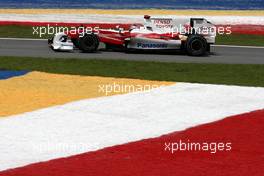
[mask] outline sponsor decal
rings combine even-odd
[[[137,43],[137,47],[140,48],[167,48],[168,46],[168,44],[153,43]]]
[[[157,28],[173,28],[172,19],[153,19],[153,22]]]

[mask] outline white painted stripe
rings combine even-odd
[[[86,23],[98,23],[96,22],[105,23],[144,23],[143,15],[113,15],[91,14],[0,14],[0,21],[15,21],[21,21],[44,22],[53,22]],[[190,16],[182,15],[166,15],[164,16],[160,15],[158,16],[152,16],[154,17],[158,17],[173,18],[179,20],[185,20],[191,18],[205,18],[215,24],[234,24],[232,25],[239,24],[245,24],[264,25],[264,20],[263,16],[214,16],[194,15]]]
[[[96,150],[111,146],[149,138],[157,137],[166,134],[202,124],[219,120],[225,117],[264,108],[264,88],[245,87],[216,85],[177,83],[177,84],[143,93],[137,93],[79,101],[63,105],[14,116],[8,118],[0,119],[0,132],[1,136],[0,141],[0,170],[4,170],[42,161],[68,156]]]
[[[11,40],[24,41],[47,41],[47,39],[40,39],[26,38],[0,38],[0,40]]]
[[[246,46],[232,45],[213,45],[211,46],[217,47],[221,47],[236,48],[245,48],[260,49],[264,49],[264,47],[258,46]]]

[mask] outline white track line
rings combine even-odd
[[[58,13],[54,14],[0,14],[0,21],[15,21],[26,22],[24,21],[31,22],[54,22],[58,23],[62,22],[71,23],[98,23],[96,22],[105,23],[136,23],[141,22],[139,23],[144,23],[143,15],[115,15],[107,14],[109,15],[103,14],[73,14]],[[238,24],[242,25],[246,24],[257,25],[264,25],[264,20],[263,16],[209,16],[200,14],[202,15],[154,15],[154,17],[164,17],[176,19],[179,21],[184,20],[189,20],[189,18],[205,18],[214,24],[218,25],[231,24]]]
[[[264,49],[264,47],[258,46],[244,46],[230,45],[213,45],[211,46],[218,47],[222,47],[237,48],[245,48],[260,49]]]
[[[25,41],[45,41],[49,39],[39,39],[25,38],[0,38],[0,40],[12,40]]]

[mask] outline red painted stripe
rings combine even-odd
[[[231,27],[232,33],[237,34],[243,34],[260,35],[264,35],[264,25],[219,25],[216,27],[220,27],[220,26],[225,28],[227,27]]]
[[[192,128],[182,132],[177,132],[154,139],[150,139],[123,145],[108,148],[98,151],[79,155],[67,158],[63,158],[42,163],[35,164],[20,168],[10,170],[0,173],[0,176],[92,176],[141,176],[143,175],[148,176],[199,175],[218,176],[231,175],[250,176],[248,175],[262,176],[264,172],[264,151],[263,147],[264,143],[264,110],[246,114],[230,117],[220,121]],[[197,142],[232,142],[232,151],[218,151],[215,155],[208,152],[177,152],[173,154],[164,151],[164,143],[175,142],[179,140]]]
[[[121,28],[128,29],[133,24],[109,23],[91,23],[87,24],[81,23],[68,23],[58,22],[60,23],[52,22],[40,22],[20,21],[0,21],[0,26],[7,25],[12,25],[31,26],[47,26],[48,24],[51,26],[72,26],[72,27],[76,26],[80,26],[82,25],[92,27],[99,27],[104,29],[115,28],[116,26],[120,26]],[[230,26],[232,29],[232,33],[239,34],[247,34],[260,35],[264,35],[264,25],[249,25],[245,24],[243,25],[217,25],[217,27],[225,27]]]

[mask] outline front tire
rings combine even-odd
[[[48,45],[54,44],[53,43],[54,37],[50,38],[52,39],[48,39]]]
[[[97,35],[93,34],[89,34],[85,35],[86,36],[80,38],[79,41],[79,46],[80,50],[83,50],[81,51],[89,53],[96,52],[99,46],[99,39]]]
[[[187,54],[193,56],[202,56],[206,54],[207,50],[207,45],[208,47],[206,39],[202,36],[198,35],[192,35],[190,36],[189,36],[186,42],[186,46],[185,46]]]

